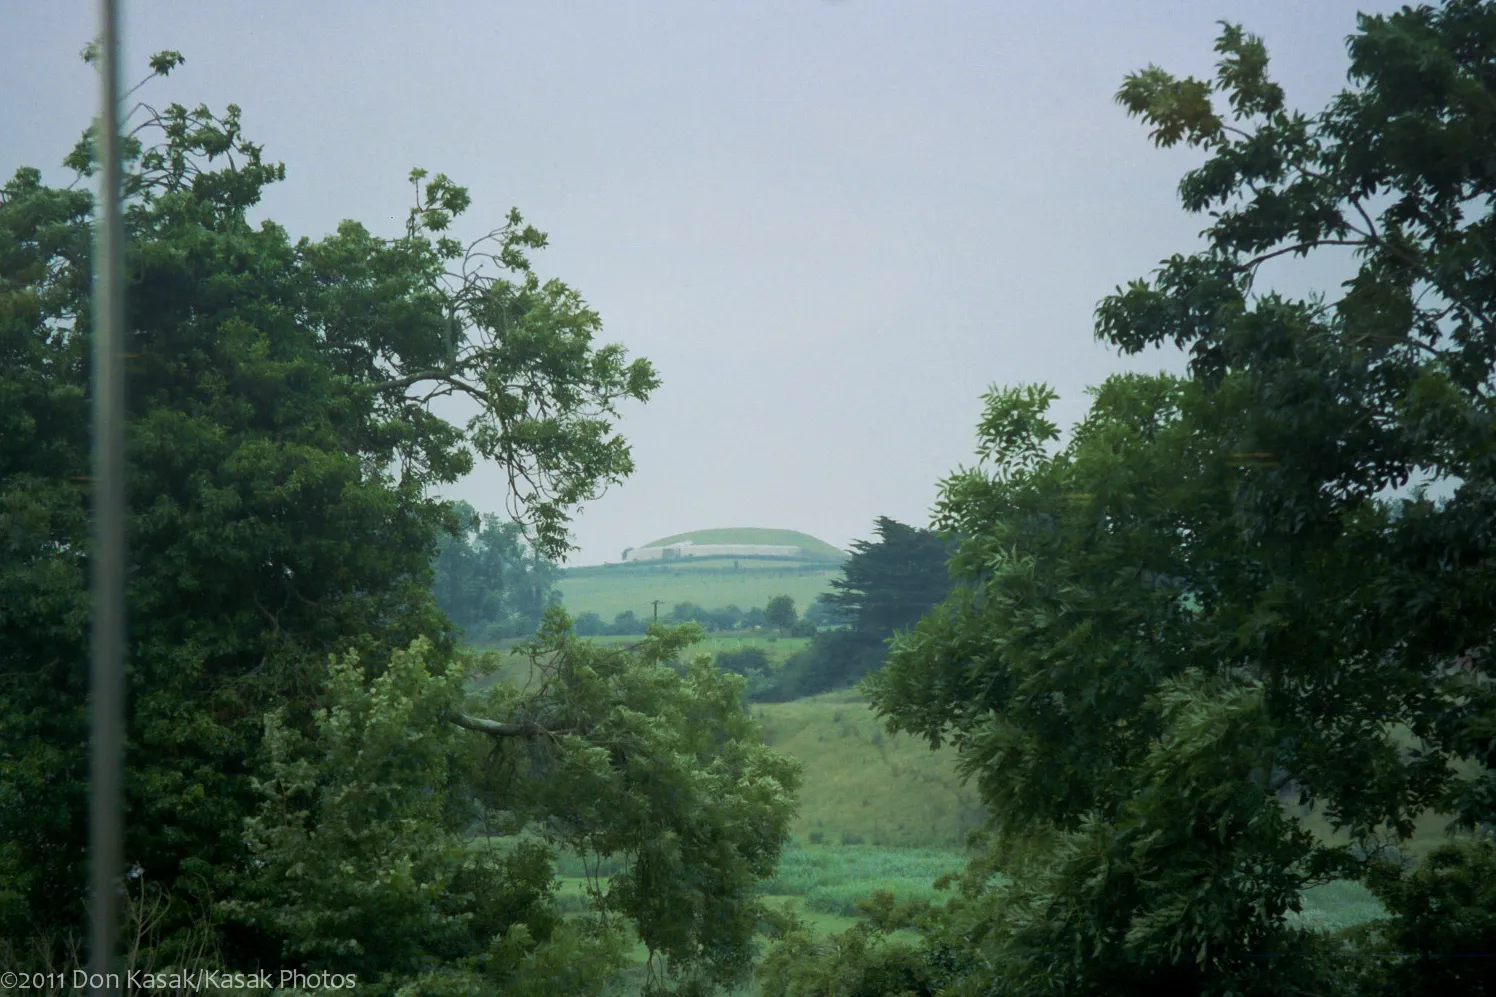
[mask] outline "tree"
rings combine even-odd
[[[1177,79],[1154,67],[1128,77],[1118,100],[1150,123],[1161,146],[1184,141],[1206,154],[1179,186],[1187,210],[1212,213],[1204,250],[1167,259],[1151,280],[1133,282],[1097,307],[1097,335],[1128,353],[1170,342],[1189,353],[1188,377],[1115,376],[1095,391],[1091,411],[1061,448],[1046,388],[993,389],[979,431],[982,461],[943,483],[937,524],[959,539],[951,596],[896,645],[866,690],[889,727],[955,746],[994,816],[991,835],[956,897],[926,930],[925,958],[949,968],[943,992],[1490,993],[1487,966],[1436,958],[1459,946],[1490,947],[1491,893],[1475,886],[1490,864],[1496,700],[1489,670],[1496,558],[1496,428],[1490,401],[1496,367],[1495,114],[1496,4],[1457,0],[1361,19],[1350,46],[1352,88],[1314,117],[1287,111],[1260,40],[1226,25],[1216,80]],[[1373,931],[1333,938],[1291,925],[1302,887],[1334,877],[1363,878],[1386,902],[1393,920]],[[1262,265],[1328,246],[1354,246],[1359,266],[1338,296],[1297,300],[1253,286]],[[1431,809],[1470,831],[1411,875],[1395,849]],[[1348,841],[1321,840],[1278,797],[1285,787],[1318,807]],[[1428,945],[1413,961],[1334,958],[1344,954],[1392,956],[1391,945]]]
[[[555,583],[560,569],[527,546],[522,524],[490,514],[480,516],[469,504],[460,502],[453,504],[457,533],[440,539],[434,567],[433,592],[439,607],[471,636],[497,638],[533,635],[547,606],[560,601],[560,593]]]
[[[165,960],[204,924],[225,966],[374,965],[374,992],[414,982],[418,967],[549,959],[596,966],[608,947],[546,948],[548,871],[522,852],[482,869],[459,862],[452,846],[499,775],[480,767],[493,742],[535,747],[533,774],[555,765],[565,809],[570,776],[618,811],[581,825],[591,846],[637,856],[634,877],[700,921],[676,925],[620,880],[613,903],[672,964],[723,974],[743,957],[744,883],[776,855],[793,774],[757,753],[731,681],[661,667],[653,650],[593,662],[552,624],[544,650],[562,668],[530,699],[499,681],[478,710],[465,706],[455,629],[431,597],[433,555],[455,515],[429,492],[466,474],[477,457],[498,463],[513,484],[516,516],[532,525],[536,555],[563,554],[569,510],[631,472],[628,446],[612,427],[621,402],[646,399],[657,383],[649,364],[594,340],[601,322],[572,288],[537,276],[529,259],[546,239],[513,211],[500,229],[465,247],[447,233],[470,196],[446,177],[412,172],[416,200],[403,233],[385,239],[350,221],[324,240],[293,240],[274,222],[251,226],[245,214],[285,171],[242,135],[238,107],[221,116],[176,105],[147,113],[128,149],[130,636],[125,859],[169,902],[154,937]],[[45,186],[38,171],[22,168],[0,191],[0,726],[0,937],[9,952],[41,939],[37,960],[57,958],[83,920],[86,763],[90,194]],[[429,408],[432,399],[460,394],[476,405],[466,424],[451,424]],[[702,807],[710,816],[699,840],[670,806]],[[543,779],[525,804],[530,825],[544,824]],[[67,161],[84,175],[93,170],[87,138]],[[170,53],[152,61],[162,74],[182,60]],[[741,779],[743,797],[724,796],[726,780]],[[628,717],[648,717],[650,730],[627,730]],[[459,731],[442,709],[474,721]],[[360,883],[329,881],[354,868]]]
[[[615,635],[638,635],[645,633],[645,626],[631,609],[617,614],[609,628],[609,633]]]
[[[588,637],[606,635],[608,626],[596,612],[584,612],[575,618],[573,625],[575,631],[578,636]]]
[[[841,577],[830,580],[832,591],[819,597],[814,615],[829,622],[847,621],[845,627],[814,634],[810,649],[793,657],[780,671],[775,699],[798,698],[854,683],[883,665],[889,639],[901,629],[912,628],[922,615],[940,602],[951,585],[945,568],[949,550],[945,540],[930,530],[911,527],[882,516],[875,521],[876,541],[853,541],[853,552],[843,565]]]
[[[788,631],[794,627],[798,618],[792,597],[785,595],[779,595],[769,599],[764,608],[764,618],[768,624],[782,631]]]
[[[799,765],[768,750],[741,704],[743,679],[717,671],[700,655],[681,679],[676,659],[701,631],[657,629],[635,649],[600,648],[578,640],[558,608],[524,652],[537,680],[524,691],[499,682],[477,697],[464,692],[467,678],[492,672],[498,659],[460,654],[437,674],[424,640],[394,654],[389,668],[371,682],[354,655],[333,665],[327,707],[316,714],[311,733],[298,733],[277,710],[267,717],[268,777],[260,781],[260,806],[246,827],[254,862],[225,912],[231,919],[291,941],[284,954],[313,971],[355,972],[364,980],[462,992],[598,992],[622,963],[625,920],[652,953],[651,972],[660,978],[725,985],[745,977],[760,909],[756,882],[772,872],[793,814]],[[619,856],[624,866],[606,885],[593,881],[589,916],[570,924],[556,913],[552,857],[561,847],[598,861]],[[474,843],[469,827],[476,818],[486,832]]]
[[[876,541],[857,540],[852,543],[852,554],[843,565],[842,576],[829,582],[833,591],[823,596],[821,600],[852,622],[853,629],[865,634],[891,636],[894,632],[912,628],[925,613],[943,599],[950,586],[945,564],[950,553],[944,540],[931,530],[908,526],[883,515],[875,520]]]
[[[767,653],[762,647],[746,647],[735,650],[718,651],[715,657],[715,665],[724,671],[746,676],[750,673],[756,671],[767,674],[771,667]]]
[[[690,602],[683,602],[675,605],[667,617],[667,621],[671,623],[696,623],[706,627],[708,623],[708,612],[698,605]]]

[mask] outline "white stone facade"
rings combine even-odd
[[[800,546],[784,545],[721,544],[696,544],[690,540],[664,546],[632,548],[623,553],[623,562],[628,563],[646,561],[717,557],[745,557],[760,556],[799,557],[804,554]]]

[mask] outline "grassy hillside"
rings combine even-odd
[[[771,668],[778,668],[792,655],[810,644],[810,638],[779,637],[771,634],[755,634],[746,631],[739,633],[733,632],[712,634],[690,647],[688,654],[715,654],[722,651],[734,651],[749,648],[759,648],[765,651]],[[628,645],[643,639],[637,636],[601,636],[587,638],[590,643],[611,646]]]
[[[644,546],[660,546],[688,541],[698,544],[752,544],[800,546],[809,556],[840,560],[847,556],[845,552],[817,538],[798,531],[751,527],[700,530],[674,535],[652,541]]]
[[[664,566],[615,566],[568,569],[558,581],[565,608],[574,617],[589,610],[608,620],[629,609],[644,619],[653,614],[652,600],[661,599],[661,612],[666,612],[677,603],[692,602],[710,610],[734,604],[744,610],[765,605],[775,595],[789,595],[802,612],[820,594],[829,590],[829,580],[840,576],[840,566],[820,566],[784,561],[741,561],[735,571],[732,562],[712,561],[708,563]]]
[[[859,693],[843,691],[780,704],[756,704],[750,708],[763,728],[766,743],[806,765],[800,812],[793,831],[801,842],[935,848],[958,846],[967,831],[979,824],[984,812],[974,789],[960,785],[954,770],[954,752],[932,752],[925,742],[883,731]]]

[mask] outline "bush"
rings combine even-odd
[[[1393,956],[1387,963],[1385,993],[1414,996],[1451,994],[1496,995],[1496,961],[1489,954],[1496,951],[1496,845],[1488,840],[1473,840],[1436,847],[1410,876],[1385,861],[1374,867],[1367,883],[1393,917],[1374,926]]]
[[[639,620],[633,611],[626,611],[616,615],[612,624],[608,629],[608,634],[625,636],[642,635],[645,631],[645,624]]]
[[[577,617],[574,622],[574,629],[578,636],[589,637],[600,636],[608,633],[608,626],[602,618],[595,612],[584,612]]]
[[[716,654],[715,663],[719,669],[741,675],[748,675],[751,671],[770,672],[770,664],[767,653],[760,647],[748,647],[735,650],[721,651]]]

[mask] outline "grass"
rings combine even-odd
[[[776,595],[789,595],[799,611],[812,604],[819,595],[830,590],[830,581],[840,576],[840,566],[789,561],[740,561],[736,570],[731,562],[714,559],[707,563],[664,566],[650,565],[568,569],[558,581],[563,603],[571,617],[592,611],[608,622],[621,612],[632,611],[642,620],[653,617],[653,600],[659,600],[662,612],[679,603],[690,602],[710,610],[735,605],[744,610],[763,606]]]
[[[795,846],[784,853],[775,876],[762,885],[766,895],[801,897],[807,910],[849,918],[855,918],[857,902],[880,890],[890,892],[900,901],[917,900],[940,902],[944,896],[931,885],[944,873],[960,871],[966,861],[962,853],[951,850],[862,846],[812,846]]]
[[[1303,891],[1303,909],[1298,915],[1290,915],[1290,923],[1296,922],[1305,926],[1328,931],[1334,931],[1376,920],[1386,915],[1386,910],[1370,891],[1359,883],[1348,881],[1335,881]]]
[[[801,761],[805,767],[800,812],[792,831],[799,840],[808,842],[814,837],[827,843],[937,849],[959,847],[968,831],[979,825],[985,814],[974,789],[962,785],[954,772],[955,755],[949,749],[933,753],[925,742],[885,731],[859,694],[851,690],[777,704],[755,704],[751,708],[770,746]]]

